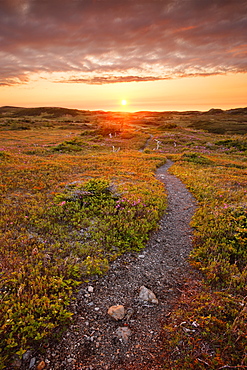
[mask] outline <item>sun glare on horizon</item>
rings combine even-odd
[[[123,99],[121,102],[122,105],[125,106],[127,105],[127,100]]]

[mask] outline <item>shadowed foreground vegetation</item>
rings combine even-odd
[[[92,274],[99,276],[107,271],[111,262],[126,251],[137,251],[144,247],[150,234],[155,228],[166,206],[166,195],[162,185],[154,176],[156,168],[164,163],[168,156],[176,163],[170,170],[185,183],[198,201],[198,209],[193,219],[194,235],[194,247],[190,258],[191,264],[202,272],[203,280],[186,282],[181,298],[165,323],[164,333],[165,369],[211,369],[247,367],[246,341],[247,308],[246,304],[247,288],[247,234],[246,201],[247,137],[246,108],[228,111],[214,110],[205,113],[197,112],[141,112],[133,114],[80,111],[60,108],[32,108],[1,107],[0,112],[0,165],[1,169],[0,192],[1,205],[0,230],[0,349],[0,369],[13,362],[17,354],[20,358],[30,347],[35,348],[59,333],[60,329],[73,319],[68,307],[77,286]]]

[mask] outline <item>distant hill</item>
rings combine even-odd
[[[0,114],[5,114],[9,113],[12,117],[28,116],[51,115],[55,117],[60,117],[65,115],[76,116],[86,112],[90,112],[89,110],[85,110],[73,109],[58,107],[38,107],[30,108],[11,106],[2,106],[0,109]],[[160,114],[166,114],[189,115],[195,115],[199,114],[208,115],[212,115],[225,113],[230,114],[247,114],[247,107],[242,108],[238,108],[226,110],[218,109],[213,108],[208,111],[204,112],[200,111],[167,111],[159,112],[147,111],[143,111],[132,113],[135,114],[143,114],[145,115],[150,113],[159,115]],[[106,111],[92,111],[93,113],[102,114],[106,114]]]
[[[0,114],[8,115],[9,116],[15,118],[26,116],[35,116],[46,115],[50,117],[51,118],[56,118],[61,117],[67,115],[75,117],[85,112],[80,110],[56,107],[44,107],[30,108],[26,108],[10,106],[2,106],[4,107],[0,107]]]
[[[247,134],[247,107],[243,108],[239,108],[227,110],[215,109],[211,109],[206,112],[204,112],[192,119],[192,123],[187,126],[198,130],[202,130],[213,133],[218,134],[241,134],[239,135]]]
[[[233,114],[247,114],[247,107],[243,108],[239,108],[227,110],[226,113]]]
[[[203,114],[210,115],[226,113],[231,114],[247,114],[247,107],[243,108],[237,108],[228,110],[216,109],[213,108],[208,111],[203,113]]]
[[[55,107],[40,107],[30,108],[10,106],[2,106],[0,109],[1,126],[3,129],[6,125],[12,129],[30,129],[36,125],[38,121],[30,117],[37,117],[41,122],[44,121],[47,127],[47,120],[53,120],[48,124],[52,125],[60,124],[65,116],[64,124],[69,122],[70,124],[87,123],[91,122],[95,119],[101,121],[111,121],[117,124],[123,120],[133,125],[151,125],[169,127],[181,126],[209,132],[217,134],[247,134],[247,107],[225,110],[213,108],[205,112],[199,111],[185,111],[181,112],[175,111],[165,111],[161,112],[151,111],[143,111],[132,113],[117,112],[95,111],[84,110]],[[15,118],[17,122],[12,122]],[[9,123],[6,119],[9,118]],[[72,117],[77,119],[71,119]]]

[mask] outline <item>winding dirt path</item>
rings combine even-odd
[[[162,369],[162,345],[161,340],[162,322],[169,313],[174,302],[180,294],[180,290],[191,271],[187,259],[189,253],[191,249],[192,231],[189,224],[197,203],[180,180],[166,171],[173,164],[170,160],[164,165],[157,170],[157,178],[165,184],[168,195],[168,206],[167,211],[160,222],[160,229],[152,235],[146,248],[139,253],[132,253],[122,256],[113,263],[108,274],[96,280],[92,280],[81,288],[76,301],[73,306],[76,318],[75,322],[65,333],[57,345],[50,346],[43,358],[36,358],[36,364],[43,359],[46,363],[46,369],[53,370],[61,370],[132,369]],[[145,303],[139,300],[139,289],[143,285],[152,290],[158,299],[160,304]],[[109,306],[123,304],[127,311],[127,315],[121,321],[116,321],[107,314]],[[131,333],[126,342],[118,338],[116,330],[120,327],[130,328]]]

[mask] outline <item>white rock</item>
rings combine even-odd
[[[119,339],[125,343],[129,342],[128,341],[129,336],[132,334],[131,330],[127,327],[120,327],[116,330],[116,334]]]
[[[75,361],[74,358],[69,357],[67,360],[68,363],[74,362]]]
[[[29,365],[29,369],[30,369],[35,365],[36,359],[37,358],[32,358]]]
[[[139,299],[146,302],[150,302],[153,303],[158,304],[158,300],[153,292],[144,286],[141,286],[139,294]]]
[[[88,286],[88,291],[89,293],[93,293],[94,289],[92,286]]]
[[[30,350],[27,350],[23,355],[22,357],[24,361],[28,360],[31,356],[32,354]]]

